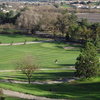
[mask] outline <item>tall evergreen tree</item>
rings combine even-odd
[[[97,53],[96,48],[92,43],[88,42],[84,45],[84,47],[81,51],[81,53],[77,59],[77,61],[75,65],[76,71],[76,76],[86,78],[88,78],[98,75],[99,71],[100,71],[100,67],[99,60],[97,56]]]

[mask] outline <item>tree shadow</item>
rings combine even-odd
[[[67,51],[74,51],[72,52],[76,51],[80,51],[80,49],[78,48],[76,49],[69,49],[71,50],[65,49]]]
[[[5,34],[7,33],[3,34],[0,33],[1,36],[12,37],[13,38],[17,38],[21,37],[21,35],[13,34]]]
[[[69,72],[65,71],[67,72],[51,72],[45,73],[47,72],[41,72],[33,73],[33,77],[32,77],[31,81],[40,81],[53,80],[58,80],[62,78],[70,78],[74,76],[74,72],[72,71],[73,72]],[[18,80],[27,81],[27,79],[26,75],[23,74],[23,76],[21,75],[17,75],[6,77],[9,79],[10,78],[14,80]]]
[[[63,49],[63,46],[54,46],[60,49]]]
[[[51,98],[63,98],[65,99],[71,97],[69,98],[74,98],[76,100],[99,100],[100,98],[100,82],[96,83],[84,83],[76,84],[78,83],[70,84],[72,83],[68,84],[64,83],[65,84],[52,84],[38,85],[31,85],[31,86],[36,88],[37,89],[44,91],[51,92],[47,95],[48,94],[44,95],[46,94],[41,95],[44,96]]]
[[[64,66],[69,67],[73,66],[74,68],[75,64],[58,64],[58,66],[61,66],[66,67]]]

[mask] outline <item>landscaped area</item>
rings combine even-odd
[[[76,46],[76,48],[71,50],[69,49],[64,49],[64,47],[66,47],[70,46],[70,45],[62,43],[61,44],[57,43],[35,43],[37,44],[33,43],[35,44],[24,45],[12,46],[0,46],[0,54],[2,58],[1,62],[0,63],[0,67],[1,65],[0,69],[14,69],[17,67],[14,65],[16,61],[17,60],[22,57],[26,55],[31,55],[37,59],[37,62],[39,62],[40,68],[55,68],[59,67],[60,68],[72,66],[74,65],[76,58],[77,57],[79,53],[79,50]],[[56,64],[54,63],[55,59],[58,59],[58,63]]]
[[[100,83],[100,79],[99,77],[88,80],[84,80],[74,81],[66,83],[64,80],[74,77],[74,71],[75,73],[74,66],[77,56],[79,55],[80,45],[76,45],[65,43],[53,42],[49,42],[47,43],[37,43],[26,45],[19,45],[13,46],[15,45],[4,46],[0,46],[0,53],[2,60],[1,58],[0,67],[1,70],[0,75],[0,79],[3,80],[13,80],[20,81],[24,82],[27,81],[27,77],[23,74],[22,73],[17,71],[7,72],[1,72],[4,70],[16,70],[16,61],[17,61],[21,58],[26,55],[31,55],[36,58],[36,60],[39,64],[39,70],[38,70],[34,73],[32,78],[31,81],[34,82],[36,81],[41,83],[44,82],[63,81],[64,83],[40,84],[30,84],[18,83],[0,82],[0,87],[2,88],[20,92],[29,94],[51,98],[67,99],[76,100],[98,100],[100,97],[99,92],[100,94],[100,89],[99,85]],[[21,100],[17,98],[9,98],[9,97],[5,99],[8,100]],[[58,63],[55,63],[55,59],[59,60],[58,61]],[[8,41],[5,42],[9,42],[9,38],[8,36]],[[17,40],[15,37],[15,41]],[[20,40],[19,38],[19,40],[18,43]],[[98,88],[97,86],[98,84]]]
[[[9,83],[0,83],[0,87],[12,90],[21,92],[25,93],[32,94],[39,96],[43,96],[51,98],[57,98],[61,99],[60,98],[75,100],[99,100],[100,96],[99,93],[100,95],[100,85],[99,87],[100,78],[99,81],[94,82],[90,81],[86,82],[85,81],[80,83],[80,82],[71,83],[55,84],[46,84],[42,85],[32,84],[28,85],[30,84],[15,84],[11,83],[13,84]],[[98,84],[98,88],[97,86]]]

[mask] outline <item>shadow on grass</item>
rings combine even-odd
[[[34,76],[33,75],[33,80],[48,80],[48,79],[52,80],[56,80],[60,78],[69,78],[74,76],[74,72],[57,72],[53,73],[37,73],[33,74]]]
[[[63,47],[61,46],[54,46],[60,49],[63,49]]]
[[[65,49],[67,51],[75,52],[76,51],[80,51],[80,49],[69,49],[71,50]]]
[[[58,66],[62,66],[64,67],[67,66],[65,67],[75,66],[75,64],[58,64]]]
[[[100,82],[91,83],[91,80],[90,83],[84,83],[86,82],[82,83],[74,82],[70,83],[54,84],[41,84],[43,85],[35,84],[17,84],[3,83],[4,86],[4,84],[8,86],[6,87],[12,86],[13,90],[17,90],[18,91],[20,90],[22,92],[30,94],[30,93],[35,95],[48,97],[51,98],[58,98],[62,99],[62,98],[66,99],[75,100],[100,100]],[[64,73],[57,74],[59,73],[54,74],[53,72],[52,76],[50,72],[50,74],[53,78],[54,77],[57,75],[60,75],[61,77],[61,74],[64,75],[66,74]],[[42,77],[40,78],[44,77],[41,75],[43,74],[35,73],[36,76],[34,77],[37,78],[40,76],[37,76],[38,74]]]
[[[12,34],[0,34],[2,36],[10,37],[15,38],[20,38],[21,36],[25,36],[23,35]]]
[[[45,73],[47,72],[42,73],[36,72],[38,73],[33,73],[33,76],[31,80],[34,81],[38,81],[36,80],[40,81],[51,80],[57,80],[61,78],[70,78],[74,76],[74,72],[55,72]],[[17,75],[6,77],[9,78],[16,80],[20,80],[27,81],[27,79],[26,75],[22,74],[24,75]]]
[[[48,95],[45,95],[45,94],[41,96],[45,96],[51,98],[66,98],[64,99],[68,98],[76,100],[100,100],[100,82],[96,83],[85,83],[81,84],[83,83],[79,84],[76,83],[72,84],[51,84],[47,85],[49,84],[41,85],[25,85],[27,88],[34,87],[37,89],[50,92],[52,94]]]
[[[18,31],[19,34],[14,33],[16,34],[5,34],[7,33],[3,34],[0,33],[0,36],[3,36],[15,38],[22,38],[22,36],[25,37],[32,37],[32,35],[22,34],[19,32]]]

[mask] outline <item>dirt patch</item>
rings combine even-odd
[[[75,47],[62,47],[66,50],[75,49]]]

